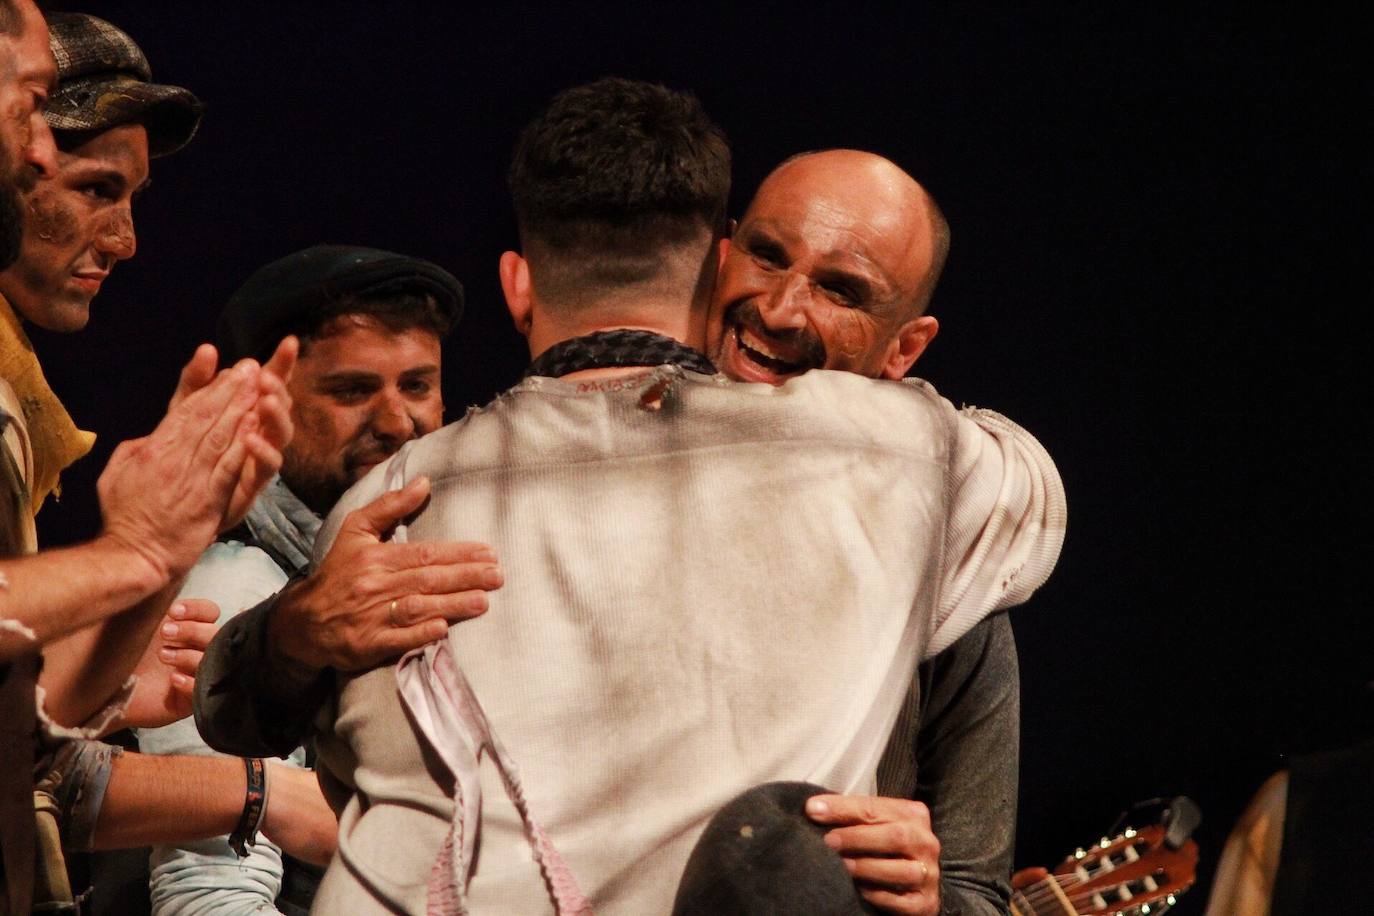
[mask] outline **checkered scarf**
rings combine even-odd
[[[525,373],[525,377],[540,376],[555,378],[586,369],[620,367],[647,367],[669,364],[678,365],[690,371],[711,375],[716,373],[715,367],[703,354],[667,336],[644,330],[617,329],[598,332],[558,343],[535,359]]]

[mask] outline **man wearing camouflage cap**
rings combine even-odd
[[[77,331],[87,324],[90,302],[116,262],[135,253],[130,199],[147,180],[149,156],[173,151],[188,142],[198,123],[202,106],[186,89],[152,84],[145,57],[128,36],[93,16],[53,14],[50,41],[60,86],[52,95],[51,129],[59,139],[55,167],[22,191],[24,229],[18,259],[0,274],[0,378],[16,395],[27,423],[24,451],[26,503],[30,516],[56,488],[60,471],[89,450],[93,437],[78,430],[47,384],[22,323],[58,331]],[[48,801],[39,806],[39,852],[34,905],[70,903],[72,895],[57,847],[58,824],[66,847],[87,848],[99,831],[109,840],[120,825],[95,820],[107,797],[141,798],[147,785],[164,789],[165,780],[138,785],[125,778],[117,794],[110,773],[118,749],[90,740],[66,740],[75,734],[98,735],[127,724],[162,724],[175,714],[200,647],[177,638],[148,640],[170,596],[164,592],[191,566],[177,554],[163,578],[138,593],[123,585],[129,564],[98,542],[65,551],[43,582],[64,581],[52,600],[37,603],[32,577],[18,580],[19,565],[9,567],[11,591],[26,596],[18,622],[43,651],[42,708],[56,723],[85,726],[79,732],[45,729],[35,773]],[[159,462],[116,452],[102,478],[101,508],[110,514],[112,486],[138,495],[132,508],[162,530],[123,531],[140,547],[156,553],[169,541],[192,559],[223,521],[232,524],[244,508],[209,505],[204,518],[147,498],[178,483]],[[176,400],[205,399],[198,389],[214,374],[207,347],[189,365]],[[181,443],[194,450],[204,432],[180,419],[163,431],[164,450],[182,460]],[[279,449],[291,426],[282,412],[259,426]],[[89,625],[149,595],[155,595],[111,630]],[[209,386],[227,393],[268,375],[245,365],[230,388],[223,377]],[[205,806],[184,806],[177,829],[204,818]],[[204,607],[188,613],[184,603],[172,612],[189,622],[207,616]],[[136,662],[139,682],[132,694],[120,689]],[[100,570],[95,587],[85,587],[82,569]],[[131,459],[146,469],[128,483]],[[272,368],[286,376],[291,353]],[[11,901],[9,911],[28,912],[28,904]],[[284,411],[285,389],[278,387],[277,411]],[[258,465],[269,475],[280,459]],[[109,701],[116,694],[127,695],[127,705]],[[225,804],[229,818],[237,817],[237,805]],[[110,485],[111,470],[127,482]],[[198,787],[204,790],[206,774],[197,776]],[[114,509],[127,515],[129,504]],[[33,806],[33,784],[26,789]]]
[[[50,16],[51,45],[59,73],[59,84],[45,115],[59,146],[58,169],[52,180],[39,183],[27,196],[28,220],[38,231],[26,232],[18,262],[0,275],[0,291],[23,319],[48,330],[68,332],[82,329],[89,319],[89,305],[117,261],[134,256],[136,241],[130,204],[134,193],[147,183],[149,159],[179,150],[193,137],[203,108],[187,89],[152,83],[147,59],[128,35],[101,19],[83,14],[55,13]]]
[[[35,515],[48,495],[57,490],[60,471],[88,452],[95,437],[78,429],[49,386],[22,325],[30,324],[52,331],[69,332],[82,329],[88,321],[90,302],[118,260],[133,256],[135,245],[130,205],[134,192],[147,183],[149,154],[179,149],[190,139],[199,121],[202,106],[188,90],[145,82],[149,65],[130,37],[104,21],[81,14],[52,13],[49,19],[50,45],[58,66],[58,82],[45,113],[57,142],[56,169],[24,193],[25,228],[18,259],[0,274],[0,373],[25,405],[33,454],[32,511]],[[65,648],[61,640],[45,647],[47,679]],[[111,664],[109,692],[117,688],[127,672]],[[71,721],[82,721],[92,709],[71,710]],[[84,692],[101,693],[87,680]],[[52,684],[48,688],[50,707],[55,700]]]

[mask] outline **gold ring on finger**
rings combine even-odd
[[[398,607],[398,600],[394,599],[390,601],[389,608],[389,616],[390,622],[393,627],[400,627],[401,625],[397,619],[396,614]]]

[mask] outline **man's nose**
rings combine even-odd
[[[390,440],[398,445],[415,437],[416,431],[415,421],[410,412],[408,404],[398,391],[386,391],[380,397],[372,416],[372,427],[374,436],[380,440]]]
[[[131,211],[126,208],[121,208],[109,213],[104,224],[96,235],[95,246],[101,253],[110,255],[117,260],[132,258],[136,252],[136,236]]]
[[[774,330],[805,328],[806,320],[805,309],[811,294],[811,287],[809,279],[800,273],[788,272],[779,279],[765,297],[760,308],[760,314],[767,327]]]
[[[57,152],[53,135],[47,122],[41,112],[36,112],[29,118],[28,137],[23,149],[24,160],[38,172],[41,178],[52,178],[58,170],[56,158]]]

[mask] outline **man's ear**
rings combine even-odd
[[[717,242],[717,275],[721,271],[731,248],[731,240],[727,237],[722,237]]]
[[[922,354],[938,332],[938,322],[933,316],[920,316],[907,322],[898,332],[886,361],[880,371],[880,377],[895,380],[901,379]]]
[[[518,252],[506,251],[501,256],[499,262],[499,275],[503,294],[517,331],[528,337],[532,327],[533,316],[530,273],[528,263]]]

